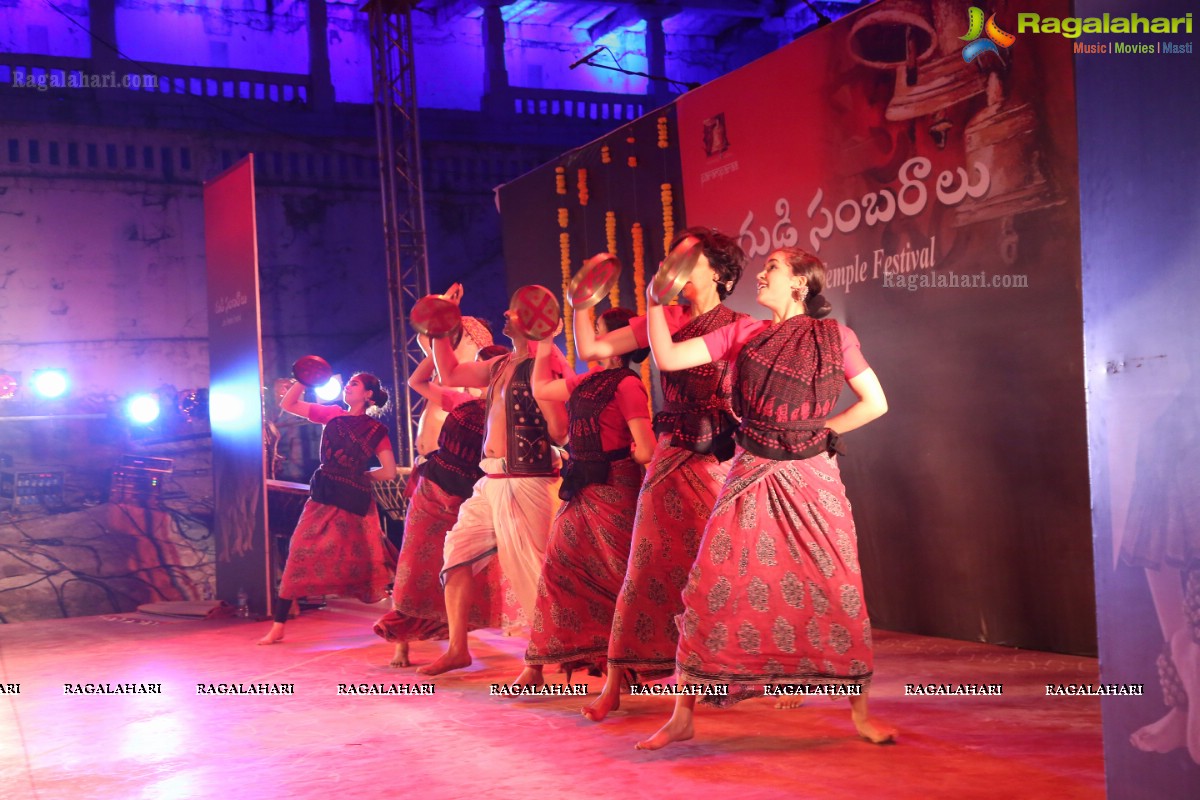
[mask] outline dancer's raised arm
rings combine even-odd
[[[674,342],[666,319],[664,308],[655,301],[648,289],[647,316],[649,341],[657,364],[660,370],[671,371],[686,369],[710,363],[714,360],[710,354],[706,345],[702,339],[688,339],[681,342]]]

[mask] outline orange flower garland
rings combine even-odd
[[[628,166],[632,168],[636,168],[638,163],[636,155],[630,155],[627,160]],[[629,136],[626,138],[626,142],[631,145],[635,144],[636,140],[634,136]]]
[[[577,173],[577,185],[579,201],[580,205],[585,206],[588,204],[587,169],[579,169]]]
[[[608,253],[614,256],[617,256],[617,225],[615,211],[606,211],[605,226]],[[620,304],[620,295],[619,282],[615,282],[609,293],[609,298],[610,306],[616,309]]]
[[[565,229],[568,227],[569,217],[567,208],[558,208],[557,213],[558,223],[560,228]]]
[[[661,116],[657,118],[657,144],[660,149],[665,149],[669,147],[668,128],[668,120],[666,116]]]
[[[560,195],[566,195],[567,193],[565,173],[565,168],[560,166],[555,168],[556,193]]]
[[[570,279],[571,260],[570,255],[570,235],[566,231],[559,234],[560,254],[560,263],[562,275],[562,297],[566,300]],[[573,328],[568,317],[570,305],[563,301],[562,309],[568,361],[574,369],[576,359],[573,337]]]
[[[608,145],[604,145],[601,149],[601,162],[604,164],[609,164],[612,160],[611,155],[611,151]]]
[[[639,315],[644,315],[646,311],[645,249],[642,225],[635,222],[631,228],[633,259],[633,278],[636,310]],[[649,359],[641,364],[641,374],[648,396],[652,396],[650,381],[650,370]]]
[[[664,253],[670,252],[670,242],[674,239],[673,196],[671,184],[664,182],[661,186],[661,195],[663,214],[664,244]]]

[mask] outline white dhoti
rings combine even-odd
[[[456,523],[446,536],[442,576],[450,569],[470,565],[475,575],[485,567],[493,555],[498,556],[503,573],[512,586],[526,618],[532,620],[551,523],[560,503],[558,495],[559,477],[487,477],[506,474],[504,459],[484,458],[479,465],[486,475],[474,485],[472,496],[461,505]]]

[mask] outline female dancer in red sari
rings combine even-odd
[[[363,372],[352,376],[344,388],[343,400],[349,409],[308,403],[301,400],[304,386],[294,382],[280,402],[281,409],[324,425],[321,441],[321,464],[311,481],[310,493],[292,537],[270,631],[257,644],[272,644],[283,641],[285,623],[294,599],[311,595],[333,594],[356,597],[364,603],[375,603],[386,596],[391,577],[385,563],[383,536],[369,483],[395,478],[396,466],[386,427],[376,419],[389,400],[377,377]],[[376,456],[382,466],[368,471],[367,465]]]
[[[432,380],[432,359],[428,356],[410,378],[409,385],[428,400],[429,406],[444,412],[436,447],[410,477],[413,487],[406,514],[404,538],[398,558],[392,597],[392,610],[375,622],[374,633],[397,645],[390,666],[409,666],[408,642],[448,638],[447,612],[440,578],[446,534],[455,524],[461,503],[471,495],[475,482],[484,475],[479,466],[482,453],[486,408],[485,400],[469,393],[445,388]],[[498,560],[491,563],[476,578],[467,620],[468,629],[505,626],[504,592]],[[482,361],[507,353],[506,347],[491,345],[478,350],[474,357]]]
[[[600,670],[605,662],[614,609],[628,560],[635,504],[644,464],[649,461],[653,447],[648,398],[639,376],[627,367],[632,360],[643,360],[649,352],[601,359],[598,369],[552,381],[548,359],[554,348],[551,339],[540,342],[532,376],[532,391],[537,400],[566,401],[569,434],[567,462],[559,494],[564,501],[557,514],[549,536],[525,661],[525,668],[515,683],[540,686],[545,664],[560,664],[568,675],[578,667]],[[633,315],[628,309],[616,308],[604,312],[595,323],[599,333],[626,326]]]
[[[731,371],[728,362],[720,360],[685,370],[661,373],[664,406],[653,419],[657,441],[637,500],[631,554],[609,637],[607,678],[601,695],[581,711],[588,719],[599,721],[620,704],[620,688],[634,673],[639,681],[650,681],[673,674],[678,636],[675,618],[683,609],[681,594],[699,546],[702,531],[729,469],[736,423],[731,412]],[[747,316],[726,308],[721,301],[732,292],[742,274],[746,256],[734,240],[714,230],[696,227],[679,234],[672,246],[689,235],[701,241],[703,253],[681,293],[687,305],[664,308],[673,342],[694,339]],[[648,344],[645,316],[632,319],[630,325],[596,339],[587,326],[587,311],[575,315],[576,340],[580,358],[589,359],[628,352]]]
[[[850,697],[853,724],[861,736],[877,744],[894,740],[896,731],[868,716],[867,693],[872,673],[871,629],[863,597],[854,523],[834,455],[839,434],[858,428],[886,412],[886,400],[880,384],[862,356],[852,331],[822,318],[831,310],[820,293],[825,281],[824,265],[815,257],[796,248],[772,252],[758,278],[757,301],[773,312],[772,322],[745,320],[691,341],[672,343],[661,306],[649,309],[650,338],[660,369],[682,369],[722,357],[734,361],[734,411],[741,417],[734,462],[709,521],[684,594],[677,662],[679,684],[727,686],[728,696],[716,698],[722,706],[760,695],[769,685],[842,686]],[[670,721],[637,748],[654,749],[692,737],[695,696],[679,695]],[[859,400],[838,415],[829,416],[846,381]]]

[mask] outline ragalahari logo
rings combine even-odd
[[[983,10],[977,7],[969,7],[969,29],[967,34],[959,38],[969,43],[962,49],[962,55],[965,62],[970,63],[985,52],[992,52],[1000,56],[1000,48],[1008,49],[1016,40],[1015,36],[1004,31],[996,23],[994,14],[988,17],[985,24],[985,18]],[[986,33],[987,39],[980,39],[981,35]]]

